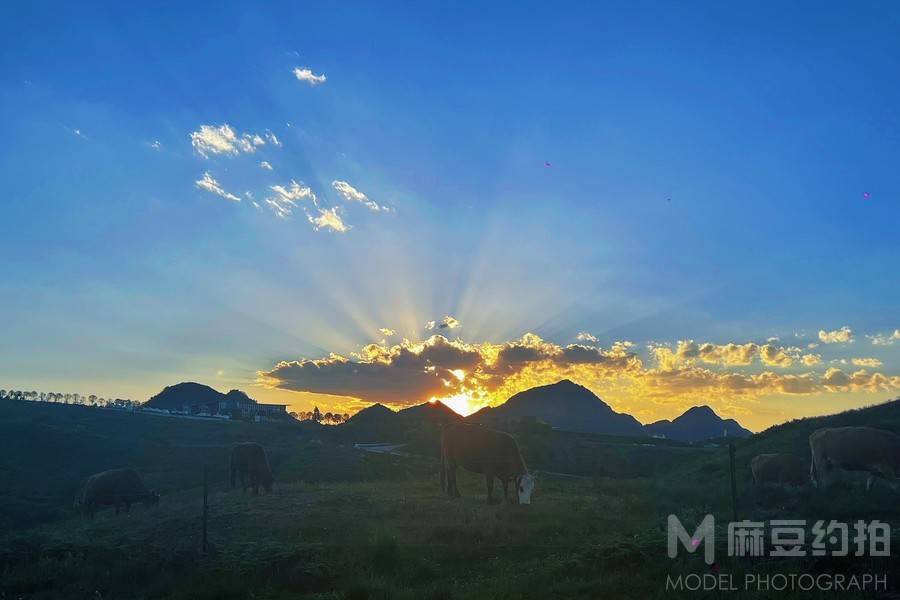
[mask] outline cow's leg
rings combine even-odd
[[[866,484],[866,492],[870,492],[873,482],[875,478],[875,474],[874,473],[870,473],[867,479]]]
[[[493,493],[494,482],[494,478],[493,473],[489,472],[485,474],[487,490],[487,498],[488,504],[494,504]]]
[[[503,495],[504,501],[508,501],[508,496],[509,480],[505,479],[502,479],[503,492],[504,496]]]
[[[259,483],[260,485],[259,477],[255,475],[251,475],[251,482],[253,493],[253,495],[258,495],[259,493]]]
[[[239,475],[240,480],[242,488],[242,493],[246,493],[247,489],[247,485],[244,472],[242,470]]]

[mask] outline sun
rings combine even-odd
[[[477,410],[471,398],[467,393],[463,392],[452,396],[438,398],[432,397],[429,401],[433,403],[440,401],[457,413],[463,416],[467,416]]]

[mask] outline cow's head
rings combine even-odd
[[[517,489],[519,504],[530,504],[531,495],[533,491],[535,483],[535,477],[529,473],[525,473],[525,474],[517,478]]]

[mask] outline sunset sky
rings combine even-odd
[[[643,422],[675,417],[690,405],[705,404],[755,430],[787,419],[881,402],[900,392],[900,3],[747,3],[517,3],[507,6],[358,3],[221,3],[213,12],[175,3],[27,3],[3,7],[0,22],[0,133],[3,137],[0,266],[0,387],[146,399],[166,385],[188,380],[243,390],[261,401],[350,412],[377,401],[396,408],[442,397],[463,413],[501,402],[517,391],[568,376]]]

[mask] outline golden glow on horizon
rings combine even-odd
[[[439,401],[447,406],[462,416],[467,416],[477,410],[477,407],[473,406],[472,398],[467,394],[463,392],[452,396],[439,398],[433,397],[428,402],[435,403]]]

